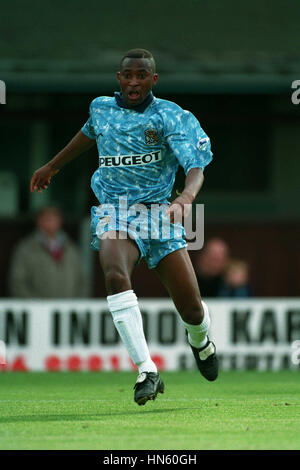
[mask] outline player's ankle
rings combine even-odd
[[[200,349],[202,348],[207,344],[208,340],[208,336],[206,335],[203,339],[196,341],[191,338],[189,334],[188,335],[188,341],[190,345],[198,349]]]
[[[140,374],[144,372],[152,372],[157,373],[157,368],[155,364],[151,359],[151,358],[146,359],[148,360],[141,362],[143,363],[138,364],[138,368],[139,374]]]

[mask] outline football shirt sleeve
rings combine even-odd
[[[89,111],[90,117],[81,129],[82,133],[84,134],[91,139],[92,139],[96,140],[96,136],[93,125],[92,116],[91,105]]]
[[[178,112],[168,119],[165,128],[165,137],[171,149],[175,155],[180,165],[183,167],[185,174],[187,174],[191,168],[202,168],[202,171],[209,164],[212,159],[210,140],[201,127],[199,122],[191,112],[182,110],[181,112]]]

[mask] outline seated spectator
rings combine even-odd
[[[221,297],[240,298],[249,297],[252,295],[248,277],[249,271],[247,263],[243,261],[234,259],[229,262],[224,275],[223,285],[219,292],[218,296]]]
[[[204,246],[204,247],[199,253],[196,259],[195,268],[197,278],[200,290],[201,296],[206,297],[218,297],[223,284],[223,276],[229,260],[229,249],[226,243],[222,239],[214,238],[208,241]]]
[[[10,295],[14,297],[25,298],[62,298],[85,297],[87,284],[82,271],[79,253],[75,245],[61,228],[62,226],[62,216],[58,208],[50,206],[44,208],[39,211],[36,217],[36,230],[31,234],[19,243],[13,255],[9,278],[9,283]]]

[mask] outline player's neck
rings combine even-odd
[[[131,109],[137,112],[144,112],[144,111],[152,102],[154,98],[154,97],[151,91],[150,91],[148,95],[146,97],[143,102],[138,105],[133,107],[129,107],[124,100],[121,92],[115,92],[115,98],[118,105],[119,106],[123,108],[130,109]]]

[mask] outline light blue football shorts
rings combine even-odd
[[[150,270],[155,268],[161,259],[170,253],[179,249],[187,247],[186,236],[184,228],[180,223],[172,224],[166,214],[169,204],[150,204],[135,204],[129,207],[125,207],[115,206],[111,204],[104,204],[100,206],[93,206],[91,209],[91,248],[99,252],[101,241],[101,236],[108,231],[120,231],[124,232],[124,238],[131,238],[135,240],[140,252],[140,256],[136,264],[140,262],[144,257]]]

